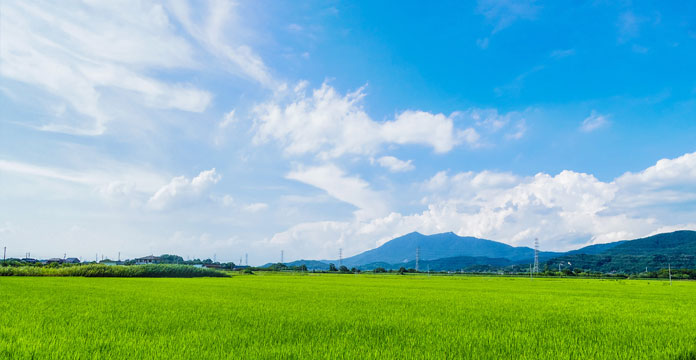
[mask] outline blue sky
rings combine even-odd
[[[339,247],[347,256],[372,248],[395,236],[418,230],[426,234],[449,231],[529,247],[538,236],[544,249],[561,250],[678,229],[696,229],[696,95],[696,5],[689,3],[490,1],[440,3],[426,7],[418,2],[386,3],[364,2],[213,2],[126,1],[112,4],[3,1],[0,22],[0,241],[10,255],[108,257],[166,253],[234,261],[248,253],[252,265],[277,260],[282,249],[286,260],[337,257]]]

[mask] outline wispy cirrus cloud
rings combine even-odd
[[[536,1],[512,0],[479,0],[477,6],[478,12],[484,15],[489,21],[495,24],[492,33],[494,34],[510,26],[518,20],[531,20],[535,19],[541,7]]]
[[[184,82],[173,82],[154,78],[149,71],[153,69],[195,68],[194,50],[189,42],[177,35],[166,9],[158,3],[147,2],[100,3],[68,1],[60,4],[45,2],[12,2],[3,4],[2,23],[3,40],[0,46],[0,76],[11,81],[4,84],[12,90],[19,88],[18,83],[29,85],[34,97],[47,98],[49,103],[57,101],[68,106],[70,112],[54,113],[50,121],[34,126],[43,130],[83,135],[99,135],[105,132],[108,123],[115,115],[104,105],[105,99],[113,94],[109,90],[115,90],[118,94],[135,93],[134,106],[174,109],[190,112],[201,112],[207,108],[212,98],[211,93]]]
[[[592,132],[601,128],[608,126],[609,122],[609,116],[600,114],[593,110],[589,116],[583,120],[580,126],[580,130],[587,133]]]

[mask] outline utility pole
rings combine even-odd
[[[670,282],[670,286],[672,285],[672,281],[671,268],[671,264],[668,264],[669,278]]]
[[[121,260],[120,250],[118,253],[118,262],[122,261]],[[177,262],[178,264],[178,259]]]
[[[539,261],[538,257],[539,249],[539,243],[538,238],[535,238],[534,259],[534,272],[537,273],[539,272]],[[560,267],[559,270],[560,272]]]
[[[342,248],[339,248],[339,267],[342,266]]]
[[[3,252],[3,264],[7,263],[6,262],[6,247],[4,247]]]
[[[248,253],[245,253],[245,265],[248,266]],[[240,258],[240,262],[241,264],[241,260]]]
[[[532,272],[532,265],[530,264],[529,272],[530,274],[530,279],[534,278],[533,277]]]
[[[284,263],[284,252],[285,251],[281,250],[281,264]]]
[[[214,254],[214,257],[213,262],[216,263],[217,262],[216,259],[216,254]]]
[[[419,270],[419,265],[420,249],[421,248],[417,247],[416,251],[416,255],[415,268],[417,274]]]

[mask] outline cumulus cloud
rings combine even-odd
[[[255,119],[255,143],[260,144],[274,140],[280,143],[286,155],[297,155],[314,154],[323,159],[335,158],[348,154],[368,155],[376,153],[384,144],[396,144],[401,145],[412,144],[429,146],[437,153],[449,152],[454,146],[464,143],[475,145],[480,137],[474,128],[460,130],[455,128],[452,116],[418,111],[405,111],[397,114],[393,120],[384,122],[377,122],[371,119],[361,106],[361,100],[365,96],[364,87],[341,96],[333,87],[325,83],[308,96],[306,92],[306,83],[301,83],[295,90],[293,100],[287,104],[272,101],[257,106],[254,111]]]
[[[198,112],[206,109],[212,97],[208,92],[184,83],[174,83],[155,79],[150,74],[152,69],[189,68],[195,66],[192,45],[177,35],[167,11],[159,4],[147,1],[131,1],[112,3],[67,1],[59,4],[48,2],[10,2],[3,5],[2,22],[3,41],[0,47],[0,76],[13,81],[4,83],[12,91],[22,89],[15,82],[31,85],[32,96],[56,109],[55,101],[59,101],[57,107],[63,109],[52,117],[51,122],[37,125],[39,129],[83,135],[100,135],[114,115],[104,107],[104,98],[115,91],[135,93],[134,102],[140,106]]]
[[[412,160],[404,161],[392,156],[383,156],[376,160],[379,164],[381,166],[387,169],[392,172],[404,172],[413,170],[416,167],[412,164]]]
[[[174,177],[170,182],[162,187],[149,199],[147,204],[151,209],[162,210],[180,201],[196,199],[204,190],[217,183],[221,179],[221,175],[217,174],[215,168],[209,170],[203,171],[197,176],[190,180],[183,176]]]
[[[425,234],[452,231],[464,236],[475,236],[492,239],[514,245],[529,246],[536,236],[542,241],[542,248],[550,250],[568,250],[591,244],[636,238],[661,232],[682,229],[694,229],[693,218],[696,206],[696,152],[671,159],[663,159],[641,172],[627,173],[609,182],[601,181],[592,175],[566,170],[554,175],[539,173],[531,177],[491,171],[450,173],[443,171],[437,173],[420,185],[424,210],[408,214],[389,212],[384,215],[332,222],[311,222],[298,225],[273,237],[277,241],[327,241],[331,244],[313,245],[319,249],[331,250],[341,246],[349,253],[355,253],[376,246],[396,236],[417,230]]]
[[[591,132],[598,129],[604,127],[609,124],[608,116],[600,114],[593,110],[589,116],[583,120],[579,129],[584,132]]]

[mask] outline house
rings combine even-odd
[[[63,263],[74,264],[79,264],[80,262],[81,261],[77,258],[72,257],[64,260]]]
[[[161,262],[161,258],[159,257],[154,256],[150,255],[145,257],[139,258],[134,259],[136,265],[155,264],[157,264]]]
[[[222,267],[222,265],[218,264],[203,264],[203,267],[207,268],[216,269],[221,269]]]
[[[251,267],[247,265],[237,265],[231,270],[236,271],[238,271],[243,270]]]
[[[59,258],[51,258],[47,260],[45,260],[45,264],[50,264],[54,263],[61,264],[63,263],[63,259]]]

